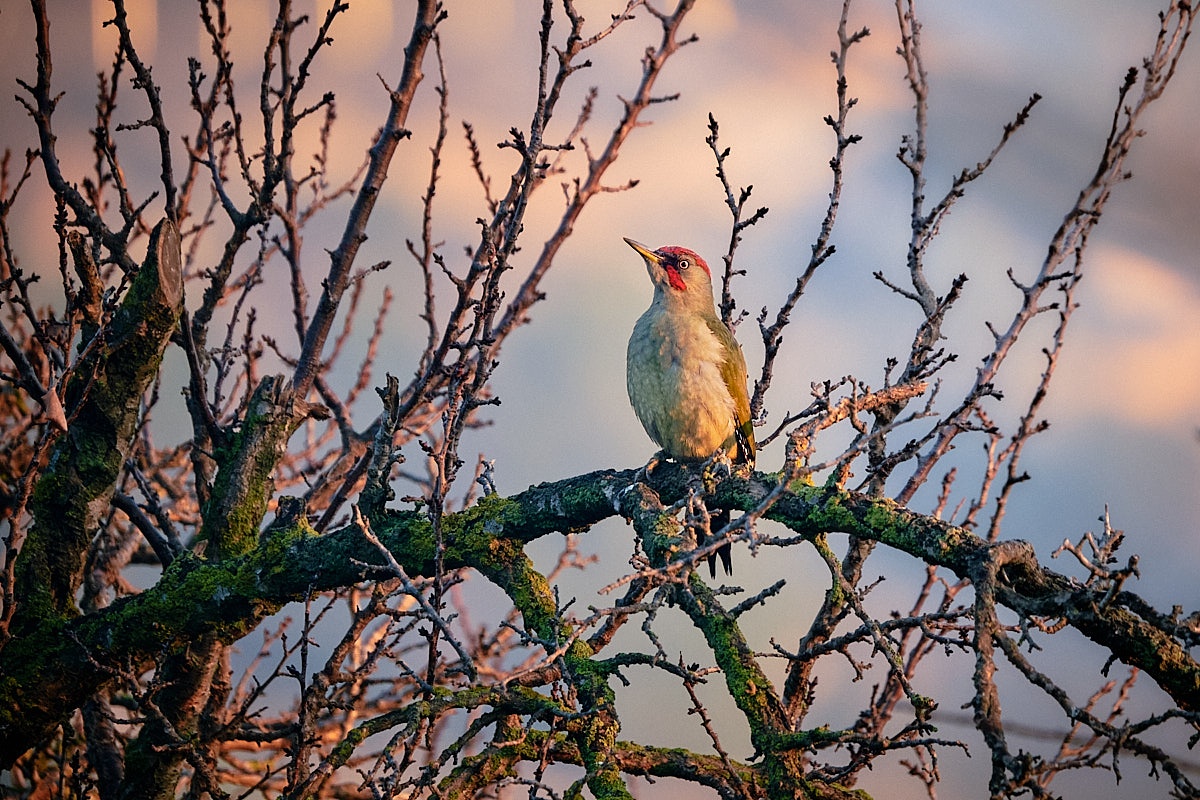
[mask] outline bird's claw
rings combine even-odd
[[[657,468],[662,463],[668,459],[665,452],[660,450],[654,454],[651,458],[636,474],[636,480],[639,482],[644,482],[648,480],[653,470]]]
[[[652,471],[661,463],[667,459],[666,454],[662,451],[658,451],[646,464],[635,473],[634,478],[634,482],[620,490],[617,494],[614,503],[614,507],[619,513],[622,500],[627,493],[634,489],[639,484],[643,484],[647,482]]]
[[[715,485],[734,474],[735,466],[723,449],[719,449],[703,464],[701,476],[703,483],[707,491],[712,491]]]

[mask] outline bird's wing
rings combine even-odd
[[[754,438],[747,387],[748,377],[744,356],[740,347],[729,328],[718,318],[714,317],[706,322],[710,330],[721,341],[728,356],[720,366],[720,371],[726,387],[734,402],[734,435],[738,450],[736,460],[754,465],[756,446]]]

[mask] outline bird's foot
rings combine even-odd
[[[647,483],[651,473],[660,463],[667,459],[667,457],[664,451],[658,451],[646,464],[635,472],[633,483],[627,486],[618,493],[617,498],[614,503],[615,508],[620,514],[620,508],[623,497],[629,492],[635,489],[638,485]]]
[[[648,462],[636,473],[636,480],[640,482],[644,482],[649,479],[652,471],[669,458],[664,451],[660,450],[654,454]]]
[[[711,493],[720,482],[734,474],[735,465],[723,449],[718,449],[711,457],[704,462],[701,473],[701,478],[706,492]]]

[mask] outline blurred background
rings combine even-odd
[[[654,452],[625,399],[624,358],[627,335],[651,296],[643,265],[621,238],[691,247],[717,269],[729,241],[730,219],[706,141],[708,113],[717,119],[734,187],[754,185],[748,208],[770,207],[737,250],[739,307],[750,312],[738,331],[753,377],[762,358],[755,315],[776,309],[808,257],[827,203],[834,136],[821,118],[837,111],[831,62],[840,3],[704,0],[684,25],[699,36],[667,68],[656,89],[679,99],[652,107],[606,179],[612,186],[637,179],[637,187],[593,200],[543,285],[548,298],[504,348],[493,385],[502,404],[486,412],[491,425],[468,434],[462,453],[492,460],[501,493],[599,468],[638,467]],[[1167,95],[1153,108],[1129,163],[1133,178],[1119,187],[1090,245],[1076,313],[1044,413],[1052,426],[1027,449],[1022,463],[1033,479],[1015,490],[1001,535],[1032,541],[1044,562],[1063,540],[1101,529],[1104,510],[1129,536],[1123,552],[1141,556],[1142,579],[1129,587],[1162,609],[1200,607],[1200,263],[1200,56],[1191,46]],[[946,403],[969,383],[992,342],[984,321],[1006,328],[1019,297],[1006,276],[1033,277],[1056,227],[1096,168],[1123,75],[1150,52],[1162,4],[1145,0],[1120,3],[927,1],[918,6],[930,87],[928,197],[938,199],[959,171],[985,158],[1032,92],[1043,95],[1029,122],[956,206],[926,260],[929,277],[940,294],[961,271],[971,277],[947,328],[959,361],[947,376]],[[913,125],[893,7],[874,0],[853,5],[849,26],[872,31],[849,55],[849,94],[858,99],[847,128],[864,139],[849,150],[833,258],[823,266],[793,315],[767,404],[767,432],[808,403],[810,382],[849,376],[879,386],[886,357],[907,354],[917,310],[871,277],[875,270],[903,282],[912,186],[895,153]],[[459,123],[472,124],[495,188],[502,190],[518,158],[494,145],[532,117],[536,90],[538,4],[514,0],[451,2],[440,32],[448,90],[449,134],[435,209],[435,233],[452,268],[479,237],[475,219],[487,213]],[[404,251],[405,238],[416,238],[437,118],[436,67],[427,61],[426,78],[358,263],[393,262],[369,279],[368,306],[389,286],[397,293],[379,366],[407,378],[423,345],[418,273]],[[351,177],[384,116],[411,21],[410,3],[353,0],[313,70],[313,97],[328,89],[338,97],[330,170],[336,181]],[[60,155],[69,176],[88,172],[97,72],[110,67],[115,41],[107,2],[50,2]],[[186,88],[187,58],[208,56],[193,4],[128,0],[136,44],[161,87],[178,135],[196,127]],[[793,577],[783,602],[744,622],[758,647],[793,646],[828,580],[816,559],[794,547],[783,561],[735,552],[736,581],[753,593],[783,574]],[[578,107],[590,85],[599,87],[588,139],[602,143],[639,78],[641,53],[660,36],[658,22],[644,12],[590,54],[594,63],[571,86]],[[0,0],[0,147],[12,149],[14,165],[36,141],[33,124],[13,97],[35,77],[30,9],[16,0]],[[41,301],[56,302],[57,253],[48,194],[35,174],[13,214],[13,248],[23,269],[44,273]],[[585,605],[608,603],[595,592],[625,570],[633,536],[615,521],[584,536],[580,548],[600,563],[563,581],[562,591]],[[238,0],[232,13],[234,58],[241,89],[254,91],[274,7],[264,0]],[[1006,370],[997,420],[1010,425],[1024,410],[1044,364],[1040,351],[1052,329],[1048,319],[1033,327]],[[879,551],[866,570],[889,578],[872,596],[878,613],[906,608],[921,570],[904,557]],[[944,735],[968,737],[969,713],[956,710],[971,692],[966,660],[924,676],[943,696]],[[315,286],[340,235],[344,202],[315,219],[305,234],[310,286]],[[132,185],[152,192],[157,169],[149,131],[131,131],[117,136]],[[556,224],[564,197],[552,175],[528,220],[523,252],[531,261]],[[945,753],[943,796],[969,796],[988,770],[981,742],[970,760]],[[625,703],[624,734],[657,742],[665,730],[657,702]],[[973,453],[964,442],[949,463],[961,466],[956,498],[976,492],[983,445]],[[171,395],[156,414],[159,436],[189,435],[181,398]],[[1034,726],[1057,718],[1031,698],[1004,698],[1009,719]],[[576,2],[593,31],[621,10],[619,2]],[[1077,663],[1080,693],[1099,683],[1103,659],[1090,652]],[[289,306],[261,304],[260,321],[290,331]],[[141,97],[126,84],[120,118],[131,123],[144,113]],[[1135,796],[1144,770],[1139,763],[1117,788],[1111,796]],[[817,459],[834,456],[843,440],[835,430],[818,443]],[[378,411],[369,392],[353,413],[364,427]],[[565,137],[575,118],[561,111],[547,138]],[[536,543],[538,563],[552,564],[560,542]],[[299,137],[299,155],[316,152],[315,125]],[[760,470],[779,468],[779,444],[759,456]],[[895,776],[868,775],[862,787],[877,792]],[[679,692],[651,675],[638,690]],[[670,742],[705,748],[702,731],[680,743],[673,722]],[[830,724],[847,724],[830,689]],[[564,161],[569,181],[585,157],[579,151]],[[732,719],[731,754],[747,758]],[[687,631],[677,631],[679,650],[696,646]],[[717,710],[733,709],[718,691],[709,698]],[[916,511],[929,511],[932,494],[917,496]],[[670,796],[666,785],[644,790],[645,796]],[[365,343],[370,314],[356,334]]]

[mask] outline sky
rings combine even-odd
[[[641,465],[654,450],[628,406],[624,386],[625,340],[651,295],[643,266],[621,239],[688,246],[716,265],[729,238],[729,220],[705,140],[708,113],[717,118],[733,184],[754,186],[751,205],[771,208],[765,220],[746,233],[737,261],[749,274],[734,290],[751,315],[738,330],[753,374],[761,356],[753,316],[761,306],[775,307],[807,256],[825,208],[833,137],[821,119],[836,109],[829,52],[835,44],[838,3],[702,0],[685,25],[699,36],[665,69],[657,88],[680,99],[653,107],[607,178],[614,185],[636,177],[636,189],[598,198],[585,214],[544,285],[548,298],[504,348],[494,384],[503,404],[492,411],[493,425],[470,436],[463,453],[494,459],[501,492],[605,467]],[[1064,355],[1043,413],[1052,426],[1029,446],[1023,464],[1034,479],[1017,488],[1002,534],[1032,541],[1043,561],[1064,540],[1097,530],[1107,506],[1113,525],[1128,532],[1125,554],[1139,553],[1143,578],[1130,587],[1161,607],[1200,607],[1196,570],[1200,565],[1200,224],[1200,55],[1192,44],[1168,93],[1151,111],[1128,165],[1134,177],[1117,189],[1091,242]],[[1017,297],[1004,274],[1034,275],[1052,233],[1095,168],[1122,76],[1149,51],[1157,25],[1158,2],[928,0],[918,5],[930,85],[929,196],[938,197],[958,171],[982,159],[1032,92],[1043,96],[1027,124],[955,209],[927,257],[931,281],[944,288],[959,271],[972,276],[948,328],[961,360],[949,383],[966,380],[990,345],[984,320],[1007,324]],[[847,156],[843,202],[833,240],[838,252],[814,280],[787,333],[780,371],[767,401],[768,427],[807,404],[809,382],[851,375],[878,385],[884,356],[905,354],[916,317],[871,275],[875,270],[902,281],[911,188],[895,153],[912,124],[892,5],[873,0],[853,5],[850,24],[872,32],[849,56],[849,93],[858,98],[849,127],[864,138]],[[476,129],[494,185],[505,181],[513,154],[492,147],[511,127],[527,125],[534,97],[536,5],[510,0],[451,2],[441,32],[451,107],[451,135],[439,197],[438,235],[451,255],[474,243],[482,205],[457,125],[468,119]],[[338,92],[338,118],[331,169],[350,174],[384,113],[382,79],[394,84],[411,3],[353,0],[316,75]],[[396,327],[384,341],[393,372],[407,377],[415,354],[413,270],[403,259],[404,238],[415,234],[437,101],[428,78],[409,123],[415,134],[397,158],[361,260],[395,259],[373,288],[398,287]],[[80,4],[52,1],[53,35],[70,55],[55,63],[61,132],[91,124],[94,72],[109,62],[113,32],[90,23],[110,12],[95,0],[88,20]],[[600,87],[590,139],[599,143],[639,76],[638,56],[657,36],[656,23],[644,14],[614,34],[570,91],[577,104],[588,86]],[[187,56],[205,55],[188,5],[130,1],[131,16],[160,84],[182,88]],[[14,100],[17,79],[34,80],[27,6],[0,0],[0,144],[19,153],[32,144],[32,124]],[[582,598],[613,578],[628,556],[627,528],[602,527],[585,547],[601,555],[602,566],[569,586]],[[999,417],[1018,414],[1040,372],[1039,340],[1010,363]],[[28,269],[53,268],[53,241],[33,215],[13,237]],[[272,16],[264,0],[239,0],[234,18],[234,48],[255,46]],[[528,253],[555,221],[561,198],[550,189],[528,219]],[[314,276],[341,229],[334,221],[313,225],[306,237]],[[738,553],[738,578],[749,588],[774,581],[772,564]],[[620,4],[586,0],[578,8],[597,25]],[[185,92],[167,93],[168,111],[189,120]],[[814,603],[822,588],[819,581],[797,589],[796,604]],[[67,152],[68,172],[87,169],[87,152]],[[778,446],[759,458],[764,470],[780,465]],[[903,571],[899,561],[882,554],[875,569]],[[375,409],[362,405],[355,415],[364,425]],[[655,721],[624,719],[630,732]],[[963,443],[962,464],[978,459]],[[573,114],[556,123],[561,136]]]

